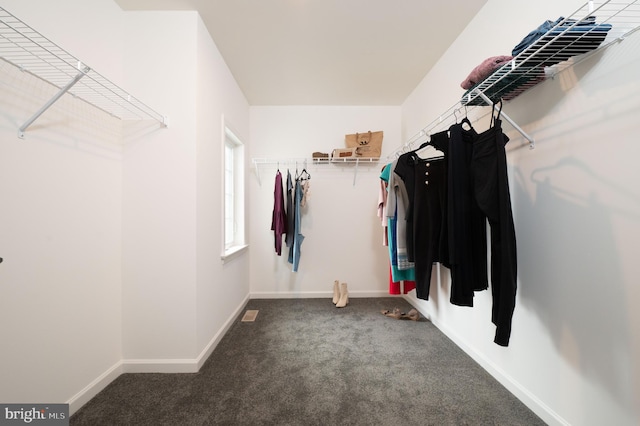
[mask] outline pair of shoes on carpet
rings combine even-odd
[[[407,319],[417,321],[420,319],[420,314],[416,309],[412,309],[406,313],[402,313],[398,308],[394,308],[393,311],[386,310],[380,311],[384,315],[396,319]]]
[[[334,292],[333,297],[333,304],[338,308],[346,307],[349,302],[348,295],[347,283],[340,283],[338,279],[334,281],[333,292]]]

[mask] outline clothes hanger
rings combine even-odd
[[[310,180],[311,178],[311,176],[307,171],[305,167],[300,174],[300,177],[298,178],[305,180]]]
[[[500,116],[502,108],[502,98],[499,98],[498,101],[494,102],[492,105],[491,122],[490,127],[493,127],[500,118]],[[496,104],[498,104],[499,102],[499,107],[497,115],[494,115]]]
[[[436,148],[431,142],[430,138],[429,140],[420,145],[420,147],[412,152],[414,156],[422,159],[435,159],[444,157],[444,153]],[[413,160],[417,160],[415,157]]]
[[[460,124],[462,126],[463,130],[468,130],[466,131],[473,129],[472,123],[471,122],[468,118],[467,104],[466,106],[465,104],[465,115]],[[465,124],[468,125],[468,129],[465,129],[464,126]]]

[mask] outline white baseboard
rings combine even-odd
[[[67,401],[69,405],[69,416],[74,413],[123,373],[122,362],[120,361],[114,365],[90,383],[83,389]]]
[[[69,405],[69,415],[73,414],[123,373],[195,373],[199,371],[220,341],[233,324],[244,308],[249,300],[249,294],[245,298],[201,352],[196,359],[123,359],[113,366],[90,383],[67,402]]]
[[[518,382],[511,376],[507,374],[493,362],[482,354],[470,346],[456,333],[441,322],[431,317],[428,312],[421,309],[420,304],[414,293],[403,296],[412,305],[426,318],[433,324],[459,347],[479,364],[493,377],[513,394],[546,423],[551,426],[570,426],[564,419]]]
[[[126,359],[122,361],[124,373],[197,373],[222,338],[231,327],[246,305],[249,300],[249,295],[245,298],[214,336],[197,357],[193,359]]]
[[[333,291],[317,291],[313,292],[251,292],[250,297],[252,299],[280,299],[313,298],[325,298],[332,299],[333,295]],[[349,298],[368,298],[391,297],[396,297],[396,295],[391,295],[385,291],[348,291]]]
[[[122,361],[123,367],[123,373],[194,373],[198,371],[196,359],[126,359]]]
[[[215,334],[209,343],[205,347],[200,354],[196,359],[197,363],[197,370],[199,371],[213,351],[216,348],[220,341],[228,331],[233,325],[236,319],[245,308],[250,298],[248,294],[245,298],[223,325],[219,331]]]

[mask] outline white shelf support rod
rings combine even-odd
[[[529,141],[530,148],[533,149],[535,145],[534,139],[530,136],[511,119],[508,115],[501,111],[501,116],[514,127],[514,129],[518,131],[523,137]],[[481,91],[476,88],[476,92],[488,105],[492,105],[494,103]]]
[[[255,171],[258,182],[258,185],[261,186],[261,178],[259,168],[259,162],[255,160],[254,161]]]
[[[354,170],[353,185],[351,186],[355,186],[356,184],[356,180],[358,169],[359,159],[356,159],[356,162]]]
[[[24,138],[24,133],[29,126],[34,122],[49,108],[61,97],[68,91],[83,77],[90,71],[90,68],[86,66],[79,62],[78,65],[79,73],[56,94],[44,105],[28,120],[19,128],[18,133],[19,138]]]

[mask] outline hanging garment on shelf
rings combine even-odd
[[[299,265],[301,253],[301,246],[305,237],[301,233],[301,208],[300,203],[302,199],[302,189],[299,178],[297,179],[294,188],[294,219],[293,242],[289,254],[288,262],[293,264],[292,272],[297,272]]]
[[[508,346],[515,303],[517,282],[517,260],[515,228],[513,218],[507,171],[505,146],[508,140],[501,127],[501,121],[498,117],[492,127],[478,136],[473,143],[470,171],[473,193],[479,207],[486,216],[490,225],[491,259],[492,314],[491,319],[496,326],[495,343],[502,346]]]
[[[282,176],[279,170],[278,170],[275,177],[274,198],[274,205],[272,215],[271,231],[274,231],[274,243],[275,251],[279,257],[282,251],[282,236],[287,233],[287,219],[285,210],[283,188]]]
[[[301,182],[302,195],[300,204],[302,208],[306,207],[307,204],[310,197],[310,179],[302,179]]]
[[[470,168],[474,144],[478,137],[477,133],[466,119],[460,123],[456,123],[449,128],[449,150],[448,207],[449,257],[451,273],[451,282],[450,303],[461,306],[473,306],[474,291],[486,290],[488,286],[487,268],[486,217],[479,207],[473,193]],[[465,131],[464,124],[469,124],[469,129]]]
[[[406,269],[399,269],[398,266],[397,243],[397,232],[398,210],[397,202],[392,210],[387,205],[387,220],[388,246],[389,256],[392,273],[392,282],[409,281],[415,281],[415,268],[411,267]],[[388,184],[392,171],[394,162],[387,165],[383,170],[380,177],[383,181],[387,182],[387,187],[390,188]],[[392,192],[389,192],[387,201],[392,196]]]
[[[404,153],[393,163],[393,172],[403,181],[407,197],[407,202],[405,206],[406,212],[405,216],[406,224],[406,231],[407,239],[406,243],[407,251],[407,257],[409,261],[415,261],[414,243],[413,232],[414,234],[413,225],[414,197],[415,191],[415,180],[414,175],[413,162],[411,159],[411,153]]]
[[[387,217],[387,184],[384,180],[380,179],[379,183],[378,194],[378,198],[377,217],[379,218],[381,226],[383,230],[382,235],[382,245],[386,247],[388,246],[387,225],[388,222]]]
[[[395,256],[395,260],[398,270],[404,270],[414,268],[414,262],[408,259],[407,239],[408,241],[407,224],[407,218],[408,195],[402,179],[393,171],[395,167],[393,162],[389,174],[387,187],[389,191],[387,199],[387,217],[395,217],[395,245],[396,249]],[[388,212],[394,212],[391,216]]]
[[[433,263],[438,262],[448,267],[449,263],[448,257],[447,190],[448,169],[446,156],[448,149],[448,139],[446,131],[431,136],[430,144],[443,153],[445,157],[429,158],[425,159],[421,158],[413,151],[400,156],[395,167],[395,171],[405,183],[409,200],[411,207],[407,216],[407,228],[412,238],[407,241],[407,245],[412,247],[415,268],[416,296],[421,299],[428,300],[429,294]]]
[[[291,174],[289,170],[287,170],[286,191],[287,189],[286,198],[287,229],[288,231],[285,240],[286,246],[290,248],[292,247],[294,234],[293,235],[294,225],[294,215],[293,192],[294,188],[292,179]],[[292,252],[290,249],[289,256],[290,262],[292,262]]]

